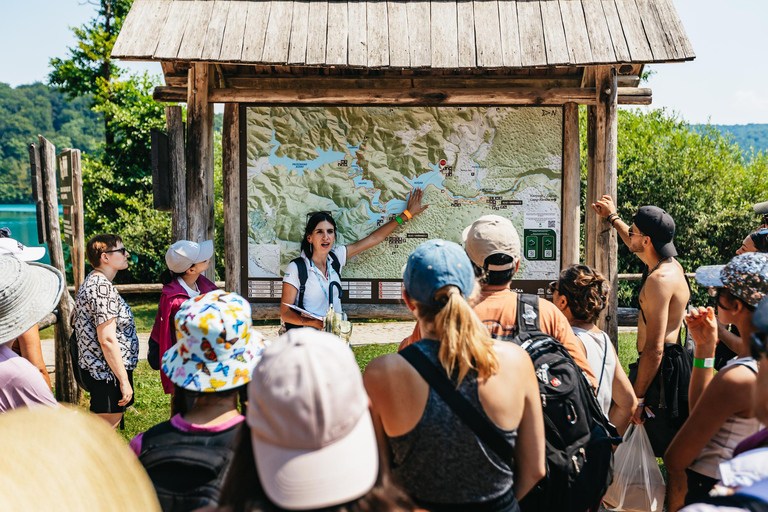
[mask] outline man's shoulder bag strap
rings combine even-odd
[[[445,374],[443,369],[432,363],[416,346],[412,345],[399,352],[419,373],[425,380],[431,388],[435,390],[444,402],[472,431],[506,463],[511,463],[514,456],[514,451],[502,434],[495,430],[489,421],[483,417],[471,403],[454,388],[453,384]]]
[[[539,298],[537,295],[521,293],[517,295],[518,299],[517,321],[518,333],[536,331],[540,331],[539,302]]]

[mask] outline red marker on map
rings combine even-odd
[[[441,159],[439,163],[439,166],[442,168],[446,166],[447,162],[445,159]]]

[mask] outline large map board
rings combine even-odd
[[[512,288],[543,294],[545,283],[558,277],[560,262],[563,117],[562,107],[320,107],[253,106],[244,108],[244,170],[242,174],[244,238],[247,267],[244,290],[251,302],[277,302],[281,294],[281,278],[289,261],[297,256],[308,212],[330,211],[338,225],[337,244],[349,244],[361,239],[405,208],[407,196],[414,186],[425,189],[424,201],[430,207],[379,245],[349,260],[342,273],[345,302],[394,302],[399,299],[402,267],[411,251],[428,238],[442,238],[461,243],[461,231],[481,215],[496,214],[512,219],[522,240],[523,258]]]

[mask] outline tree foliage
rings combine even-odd
[[[702,265],[726,263],[734,256],[744,237],[757,226],[759,218],[751,210],[752,204],[768,199],[768,155],[761,153],[744,154],[736,143],[713,127],[697,130],[663,109],[646,112],[638,110],[619,110],[617,156],[618,180],[618,213],[627,224],[640,206],[650,204],[663,208],[674,218],[676,225],[675,244],[679,254],[678,259],[688,273]],[[619,242],[619,273],[640,273],[643,269],[643,263]],[[619,302],[623,305],[635,305],[639,283],[623,282],[619,291]],[[581,115],[582,153],[582,184],[586,184],[586,111]],[[593,211],[582,208],[588,216]],[[697,300],[704,300],[700,291]]]
[[[84,151],[96,152],[103,137],[102,115],[89,109],[90,98],[85,97],[67,102],[64,95],[40,83],[12,88],[4,83],[0,83],[0,204],[32,202],[32,195],[28,151],[28,144],[37,142],[37,134],[43,134],[59,148],[79,148]]]

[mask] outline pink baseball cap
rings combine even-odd
[[[247,422],[251,429],[253,449],[260,480],[266,494],[275,504],[286,509],[314,509],[342,504],[361,497],[372,489],[377,479],[379,466],[377,442],[369,408],[369,400],[363,385],[361,373],[351,350],[335,336],[309,328],[290,330],[266,348],[248,386]]]

